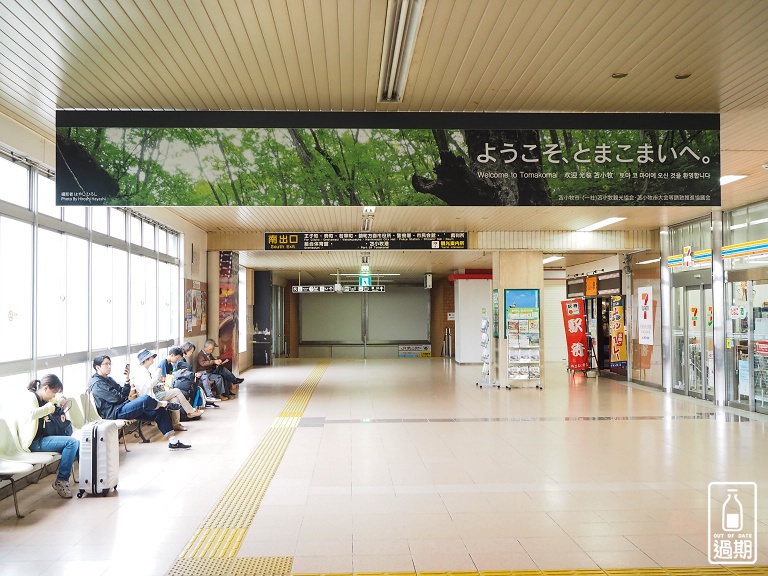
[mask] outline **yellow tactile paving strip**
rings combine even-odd
[[[232,480],[170,570],[168,576],[217,575],[290,574],[293,559],[286,557],[270,558],[236,558],[236,554],[288,446],[303,413],[316,387],[329,365],[329,361],[321,361],[313,369],[300,387],[296,390],[264,436]]]
[[[314,391],[329,365],[330,361],[320,361],[291,397],[270,428],[236,475],[170,570],[168,576],[291,576],[292,557],[242,558],[236,556],[246,532],[278,467]],[[652,568],[618,569],[478,571],[428,572],[332,573],[297,574],[293,576],[768,576],[768,566],[708,566],[688,568]]]

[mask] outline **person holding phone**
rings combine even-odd
[[[94,373],[90,380],[88,385],[92,393],[97,410],[101,418],[108,419],[148,420],[156,422],[159,429],[168,440],[170,450],[184,450],[192,447],[182,443],[175,437],[171,420],[168,410],[181,410],[181,405],[156,400],[150,396],[144,395],[139,396],[130,382],[130,367],[126,365],[125,374],[125,382],[123,386],[119,384],[110,376],[111,370],[111,360],[109,356],[103,355],[95,358],[93,362]]]
[[[52,486],[59,496],[66,499],[72,498],[69,481],[74,462],[78,458],[80,443],[78,439],[71,436],[64,436],[49,433],[53,426],[47,424],[51,417],[66,418],[64,414],[55,413],[58,405],[64,406],[68,401],[63,395],[63,384],[56,374],[48,374],[39,379],[31,381],[27,387],[29,393],[26,404],[18,420],[18,434],[20,446],[27,452],[56,452],[62,454],[57,475]]]

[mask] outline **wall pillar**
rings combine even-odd
[[[506,322],[504,306],[504,289],[538,289],[540,302],[543,297],[544,282],[543,251],[501,251],[493,253],[493,273],[492,288],[499,291],[499,339],[492,339],[493,378],[499,385],[507,385],[507,342],[504,327]],[[544,340],[546,336],[543,329],[544,323],[540,316],[541,383],[544,383]]]

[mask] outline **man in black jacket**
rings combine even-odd
[[[95,358],[93,362],[94,374],[90,379],[89,386],[100,417],[107,419],[148,420],[156,422],[160,430],[169,441],[169,449],[174,450],[188,449],[192,446],[181,443],[175,436],[169,415],[166,409],[181,409],[179,405],[156,400],[148,395],[139,396],[134,399],[129,399],[136,394],[131,387],[127,370],[125,383],[122,387],[110,376],[111,370],[111,357],[104,355]]]

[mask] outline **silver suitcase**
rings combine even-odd
[[[116,423],[110,420],[101,420],[83,425],[80,447],[79,470],[80,475],[78,497],[80,499],[85,492],[106,496],[111,488],[117,490],[119,461],[119,452],[118,431]]]

